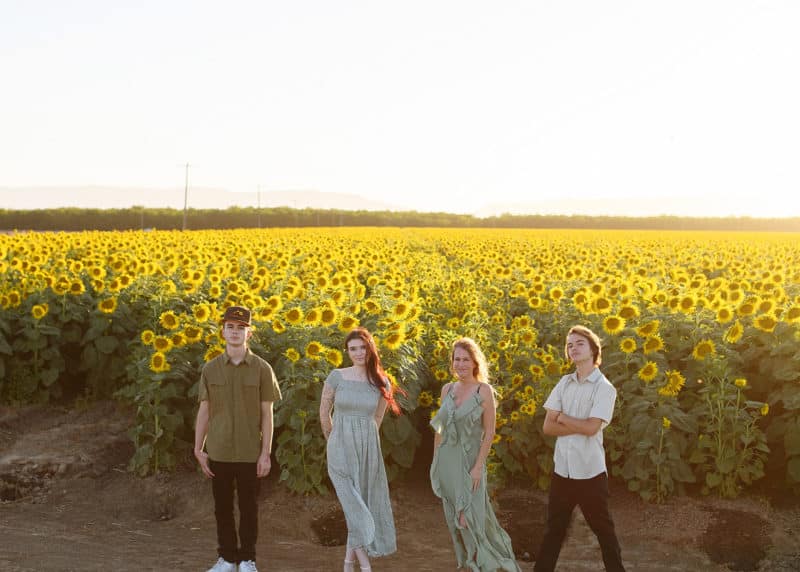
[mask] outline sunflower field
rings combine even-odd
[[[498,392],[497,432],[487,468],[496,484],[513,480],[547,488],[552,470],[553,439],[542,435],[543,402],[558,379],[572,368],[563,355],[564,337],[570,326],[581,323],[602,334],[604,374],[618,387],[618,405],[604,436],[611,474],[646,499],[658,502],[674,494],[693,492],[733,497],[766,475],[797,492],[800,488],[800,239],[797,234],[616,231],[461,230],[378,228],[333,228],[208,231],[17,233],[0,237],[0,402],[14,404],[116,398],[136,411],[130,436],[136,448],[129,467],[142,475],[171,469],[191,448],[200,367],[225,349],[217,323],[226,306],[240,303],[253,309],[256,332],[250,347],[274,366],[284,397],[276,406],[275,453],[285,484],[301,494],[326,491],[324,447],[317,411],[322,382],[333,367],[345,366],[342,349],[345,333],[358,324],[374,332],[386,369],[402,391],[403,416],[387,416],[381,435],[390,479],[408,470],[423,439],[431,439],[427,421],[436,410],[442,385],[452,379],[448,363],[450,344],[460,335],[476,338],[489,359],[492,380]]]

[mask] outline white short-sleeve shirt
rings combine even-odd
[[[574,479],[589,479],[607,471],[603,443],[603,429],[611,422],[617,393],[615,387],[596,367],[583,381],[579,381],[575,372],[562,377],[550,394],[544,405],[545,409],[557,411],[578,419],[598,418],[603,421],[601,428],[595,435],[589,436],[576,434],[557,437],[554,454],[555,472],[562,477]]]

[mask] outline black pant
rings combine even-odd
[[[215,513],[217,525],[218,555],[229,562],[238,563],[244,560],[255,560],[255,548],[258,532],[257,498],[259,486],[257,475],[256,463],[234,462],[219,462],[210,460],[209,465],[214,475],[212,479],[212,488],[215,506]],[[234,517],[234,488],[237,492],[239,513],[239,540],[237,543],[237,534]]]
[[[539,551],[536,556],[534,572],[553,572],[571,519],[574,506],[579,505],[587,522],[599,541],[606,570],[614,572],[624,572],[620,547],[608,506],[608,479],[605,472],[591,479],[568,479],[554,473],[549,496],[546,531]]]

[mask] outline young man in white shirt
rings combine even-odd
[[[561,378],[544,404],[547,411],[543,429],[545,435],[557,436],[554,454],[555,465],[549,496],[546,528],[541,547],[536,556],[535,572],[550,572],[554,570],[575,505],[579,505],[588,524],[598,538],[606,571],[624,572],[620,547],[608,506],[608,481],[603,442],[603,430],[611,421],[616,398],[616,390],[598,368],[601,362],[601,345],[599,337],[585,326],[573,326],[568,333],[564,352],[576,366],[576,371]]]

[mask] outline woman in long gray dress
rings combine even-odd
[[[458,568],[474,572],[493,572],[497,570],[519,572],[509,537],[497,521],[486,488],[486,463],[495,433],[495,406],[494,391],[488,382],[488,369],[485,357],[476,343],[471,338],[461,338],[454,343],[451,355],[451,369],[458,378],[457,382],[447,384],[442,388],[440,409],[430,423],[435,430],[434,453],[430,474],[434,493],[442,499],[445,517],[453,542]]]
[[[344,562],[344,572],[353,572],[356,557],[363,572],[371,571],[369,558],[391,554],[396,551],[396,536],[385,468],[380,445],[379,429],[387,407],[399,414],[399,407],[394,399],[392,387],[382,366],[373,337],[365,328],[356,328],[347,335],[345,349],[353,364],[351,367],[333,370],[325,381],[320,406],[320,420],[327,443],[327,458],[328,472],[344,512],[348,530],[347,545]]]

